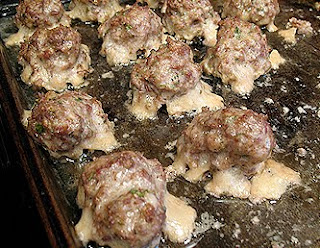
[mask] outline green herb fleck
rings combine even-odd
[[[96,175],[96,171],[95,171],[91,173],[88,179],[88,181],[90,181],[94,179]]]
[[[82,101],[82,98],[78,97],[74,99],[76,100],[75,101],[79,102]]]
[[[129,31],[133,28],[130,24],[126,23],[124,24],[127,31]]]
[[[230,116],[226,118],[226,123],[232,123],[239,117],[235,116]]]
[[[148,190],[141,191],[136,189],[131,189],[130,192],[131,194],[136,195],[139,197],[144,197],[145,195],[148,191]]]
[[[45,130],[42,124],[38,123],[36,123],[35,126],[35,131],[39,134],[43,133]]]
[[[240,39],[241,34],[241,30],[237,27],[236,27],[234,32],[234,36],[238,39]]]

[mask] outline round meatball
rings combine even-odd
[[[160,17],[155,14],[148,6],[140,6],[136,4],[124,10],[119,12],[112,18],[101,25],[98,30],[100,35],[103,39],[103,42],[100,54],[105,55],[107,59],[108,64],[113,65],[130,62],[130,60],[136,60],[138,50],[144,50],[147,56],[152,49],[158,49],[162,42],[163,32],[163,28]]]
[[[82,22],[89,21],[97,21],[101,23],[107,20],[113,16],[117,12],[121,10],[122,8],[120,5],[118,0],[72,0],[69,6],[70,12],[67,12],[69,16],[74,19],[79,18]]]
[[[33,34],[37,28],[51,28],[55,27],[59,25],[70,26],[71,21],[69,17],[67,16],[63,6],[60,0],[20,0],[15,18],[15,22],[18,28],[19,28],[18,32],[11,35],[5,40],[5,45],[8,46],[19,45]]]
[[[185,94],[190,89],[195,87],[200,80],[202,71],[200,66],[194,63],[192,51],[188,45],[179,41],[175,41],[170,38],[167,39],[167,44],[162,46],[158,51],[153,51],[149,57],[137,63],[134,67],[131,74],[131,85],[140,92],[155,95],[163,102],[170,99],[175,96],[179,96]]]
[[[100,245],[108,245],[112,247],[155,247],[160,239],[162,229],[165,219],[164,195],[166,190],[166,183],[164,170],[158,160],[154,159],[153,160],[147,159],[141,154],[130,151],[125,151],[100,157],[89,164],[85,166],[83,173],[80,179],[78,195],[78,205],[83,209],[83,213],[89,210],[91,213],[91,234],[89,234],[90,240],[97,242]],[[79,226],[82,220],[81,219],[76,229],[81,238],[81,230]],[[84,241],[87,237],[82,236]]]
[[[244,21],[248,21],[260,26],[265,25],[273,25],[275,17],[280,11],[279,5],[277,0],[262,0],[258,1],[252,0],[225,0],[223,6],[223,11],[222,16],[223,18],[228,17],[238,17]]]
[[[183,156],[186,160],[188,165],[192,167],[200,166],[203,160],[210,161],[211,170],[220,170],[227,169],[233,166],[241,166],[246,172],[250,172],[257,164],[266,160],[270,155],[275,145],[275,141],[271,127],[267,120],[267,116],[255,112],[251,110],[243,110],[235,108],[226,108],[215,112],[206,109],[201,113],[196,116],[190,124],[183,132],[177,143],[178,156]]]
[[[66,21],[69,25],[70,21],[65,13],[64,8],[60,0],[21,0],[17,8],[17,13],[15,19],[16,24],[19,28],[22,26],[28,27],[29,29],[33,29],[38,27],[45,28],[52,27],[60,23]]]
[[[252,23],[240,20],[239,18],[225,18],[220,24],[220,28],[218,34],[218,40],[216,46],[208,49],[206,56],[203,62],[202,62],[205,72],[221,78],[222,82],[227,84],[231,84],[232,90],[237,93],[242,94],[250,93],[253,89],[255,79],[265,73],[271,68],[271,64],[269,60],[269,47],[265,35],[263,35],[259,27]]]
[[[52,29],[38,29],[30,38],[21,45],[18,61],[23,67],[23,71],[21,77],[26,84],[33,85],[39,88],[43,87],[49,90],[61,91],[67,88],[67,83],[71,84],[75,87],[80,87],[85,85],[84,77],[89,73],[91,60],[89,53],[89,48],[85,45],[81,43],[81,36],[75,29],[61,25]]]
[[[100,102],[94,98],[85,93],[73,91],[68,91],[61,94],[53,92],[48,92],[40,98],[32,110],[31,115],[28,119],[27,131],[34,139],[48,150],[52,156],[57,157],[66,156],[74,158],[79,157],[82,153],[84,149],[90,149],[91,145],[95,142],[95,138],[99,138],[103,133],[112,132],[113,127],[103,110]],[[100,150],[109,150],[102,142],[100,146]]]
[[[162,10],[164,13],[163,21],[170,34],[175,34],[180,38],[187,40],[192,40],[195,36],[200,36],[205,37],[204,44],[210,46],[214,46],[216,42],[216,30],[218,27],[218,23],[220,19],[219,13],[215,12],[209,0],[166,0],[166,1]]]

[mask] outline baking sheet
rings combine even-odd
[[[159,247],[278,247],[320,247],[320,241],[320,143],[320,61],[320,13],[309,7],[290,1],[280,1],[281,12],[276,19],[276,25],[283,30],[289,18],[293,16],[310,21],[316,33],[313,37],[309,38],[297,35],[298,41],[294,46],[286,44],[276,33],[266,33],[270,46],[278,51],[288,61],[277,70],[273,70],[256,80],[256,86],[250,97],[240,97],[234,94],[218,78],[208,77],[202,78],[213,87],[213,91],[224,98],[226,106],[246,107],[268,115],[279,147],[273,153],[275,159],[301,173],[303,185],[286,192],[279,201],[268,201],[255,206],[248,201],[227,197],[219,199],[205,194],[203,187],[205,181],[194,185],[180,177],[167,185],[170,192],[185,199],[198,213],[196,228],[193,239],[187,245],[173,244],[163,239]],[[175,150],[169,150],[167,144],[177,139],[191,117],[169,118],[164,108],[160,109],[157,120],[137,121],[127,110],[124,104],[127,99],[128,86],[132,65],[114,68],[110,68],[103,57],[98,54],[102,42],[97,37],[96,24],[74,22],[73,26],[82,34],[82,42],[90,47],[93,71],[89,76],[90,86],[80,89],[100,99],[110,120],[115,122],[115,136],[122,146],[117,150],[133,150],[143,152],[147,158],[157,158],[165,167],[173,161],[167,156]],[[53,160],[41,147],[37,146],[39,156],[51,167],[45,178],[53,182],[54,191],[59,195],[59,201],[63,202],[60,207],[65,214],[65,221],[70,223],[70,228],[79,221],[81,213],[75,202],[78,178],[84,165],[94,157],[104,153],[84,154],[79,161],[68,160],[62,161]],[[21,89],[19,96],[25,109],[31,109],[38,94],[20,81],[19,74],[21,70],[17,63],[17,48],[6,49],[16,85]],[[2,40],[16,31],[11,16],[0,18],[0,32]],[[198,41],[191,45],[195,51],[196,60],[201,60],[205,49]],[[304,156],[299,156],[297,148],[304,148],[308,153]],[[102,75],[111,71],[115,78],[106,78]],[[90,243],[90,247],[96,246]]]

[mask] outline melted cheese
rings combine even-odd
[[[67,152],[61,153],[62,152],[57,153],[49,151],[52,156],[58,158],[64,156],[72,158],[79,158],[85,149],[93,151],[94,150],[98,150],[106,152],[106,153],[120,146],[116,139],[114,135],[114,131],[111,122],[105,123],[103,119],[99,117],[92,116],[92,120],[94,121],[95,133],[93,137],[86,139],[82,141],[72,150]]]
[[[281,196],[286,190],[290,185],[300,184],[301,180],[299,173],[296,172],[283,164],[270,159],[266,161],[264,169],[261,174],[258,174],[253,177],[251,181],[252,185],[249,199],[254,203],[260,203],[266,199],[280,199]]]
[[[296,40],[295,36],[297,29],[297,28],[292,27],[294,28],[290,28],[286,30],[279,30],[278,33],[281,37],[283,37],[285,42],[293,44],[296,44]]]
[[[47,90],[52,90],[60,92],[67,88],[67,83],[71,83],[75,89],[88,85],[88,82],[84,80],[83,72],[87,71],[90,72],[91,70],[90,65],[91,61],[89,52],[89,48],[85,45],[81,43],[80,53],[79,57],[77,61],[72,68],[66,70],[60,71],[53,71],[52,76],[49,72],[43,64],[43,63],[40,59],[34,58],[37,62],[36,73],[28,62],[22,61],[23,66],[23,70],[21,76],[22,81],[29,85],[34,85],[38,87],[43,87]]]
[[[81,1],[73,1],[71,5],[73,7],[71,11],[67,12],[67,13],[72,19],[76,19],[77,18],[84,22],[89,21],[97,21],[101,23],[114,16],[115,13],[123,9],[120,5],[118,1],[113,0],[106,2],[108,3],[104,6],[95,6],[94,4],[88,3],[84,3]]]
[[[203,107],[208,107],[212,110],[217,110],[223,107],[223,98],[211,92],[211,86],[201,81],[199,82],[194,89],[189,90],[189,92],[182,96],[174,98],[166,103],[167,107],[167,111],[169,115],[180,115],[185,112],[189,112],[194,110],[199,113]]]
[[[212,181],[205,186],[205,190],[216,197],[219,197],[223,195],[231,196],[241,198],[248,198],[250,194],[251,183],[239,168],[234,167],[227,170],[218,171],[212,174]]]
[[[173,164],[167,167],[166,168],[166,172],[170,180],[171,179],[172,179],[178,175],[182,175],[187,181],[193,182],[197,182],[201,180],[204,173],[208,171],[210,169],[210,165],[209,156],[206,154],[201,154],[199,158],[198,164],[196,167],[192,167],[192,165],[189,166],[187,162],[186,158],[182,152],[181,154],[176,157]]]
[[[196,211],[192,207],[188,206],[185,202],[174,196],[168,193],[167,193],[165,197],[166,215],[166,221],[165,225],[163,229],[164,234],[168,237],[170,241],[175,242],[181,243],[191,238],[192,233],[195,227],[195,220],[197,216]]]
[[[154,98],[156,97],[151,96],[148,94],[143,94],[137,91],[138,90],[133,90],[132,103],[133,104],[127,104],[127,107],[130,113],[131,112],[139,120],[156,118],[158,109],[161,107],[161,103]],[[131,97],[132,92],[128,92],[129,98]]]
[[[5,40],[5,44],[7,47],[16,45],[20,45],[24,40],[28,38],[33,34],[35,30],[32,30],[24,26],[23,26],[19,28],[18,32],[11,35],[6,39]]]
[[[272,22],[267,25],[267,30],[270,32],[275,32],[279,29],[275,26],[274,22]]]
[[[220,197],[224,195],[245,199],[247,198],[254,203],[260,203],[267,199],[279,199],[289,186],[295,184],[299,184],[301,180],[299,174],[283,164],[270,159],[263,163],[257,164],[253,171],[257,174],[250,179],[250,176],[246,176],[244,171],[236,167],[226,170],[215,171],[212,175],[212,180],[205,186],[205,190],[216,197]],[[166,168],[168,179],[172,179],[178,175],[182,175],[187,181],[196,182],[202,179],[203,174],[210,169],[210,163],[209,163],[206,155],[201,155],[198,166],[189,168],[186,162],[186,158],[182,155],[178,155],[175,160],[174,163]]]
[[[256,72],[254,71],[252,67],[243,65],[241,64],[236,64],[232,72],[236,78],[236,80],[232,82],[231,83],[231,87],[234,92],[238,94],[245,94],[249,93],[253,90],[255,77],[254,76]]]
[[[279,69],[279,67],[280,65],[285,63],[287,61],[283,58],[282,58],[278,51],[275,49],[274,48],[270,54],[270,55],[269,59],[271,63],[271,67],[274,69]]]
[[[5,40],[5,44],[7,47],[16,45],[20,46],[20,43],[32,36],[36,29],[31,29],[25,26],[20,26],[18,32],[11,35],[6,39]],[[59,26],[60,24],[64,26],[70,26],[70,19],[66,16],[68,15],[63,15],[63,16],[59,22],[49,27],[46,28],[52,29]]]
[[[183,96],[175,97],[171,100],[164,102],[157,100],[155,96],[148,94],[141,93],[134,89],[132,99],[132,105],[128,104],[129,111],[139,119],[156,118],[157,116],[157,112],[162,104],[166,104],[168,114],[172,116],[178,116],[184,113],[193,111],[200,112],[203,107],[208,107],[212,110],[216,110],[221,108],[224,106],[223,102],[223,98],[211,92],[211,87],[207,84],[201,81],[194,89],[189,90],[189,92]],[[131,93],[129,91],[129,98]]]
[[[218,26],[215,22],[215,19],[213,18],[209,18],[207,19],[206,19],[203,25],[204,41],[203,44],[210,47],[216,46],[215,45],[217,41],[217,32]]]
[[[21,122],[25,128],[26,127],[28,126],[28,120],[31,116],[32,112],[31,110],[24,110],[23,115]]]
[[[76,232],[81,242],[86,246],[89,241],[93,239],[93,225],[92,212],[91,208],[87,207],[86,207],[82,210],[82,214],[79,222],[76,224],[75,229]]]

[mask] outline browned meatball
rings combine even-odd
[[[209,161],[212,170],[220,170],[227,169],[233,166],[242,166],[245,171],[250,173],[251,170],[255,165],[264,161],[270,156],[272,150],[275,146],[275,141],[272,130],[267,120],[267,116],[255,112],[251,110],[243,110],[235,108],[226,108],[215,112],[206,110],[196,116],[187,128],[183,132],[177,143],[178,156],[183,156],[190,167],[197,167],[204,161]]]
[[[174,96],[184,95],[189,89],[194,88],[196,84],[200,81],[201,75],[201,67],[193,62],[193,55],[190,47],[186,44],[179,41],[175,41],[170,38],[167,39],[167,44],[162,46],[159,50],[153,51],[149,57],[136,64],[133,69],[131,75],[131,85],[137,90],[142,93],[147,93],[155,95],[163,102],[170,99]]]
[[[110,65],[114,65],[123,63],[127,63],[131,60],[136,60],[138,50],[144,50],[147,56],[152,49],[158,49],[162,42],[163,32],[163,28],[160,17],[155,14],[148,6],[140,6],[136,4],[125,10],[118,12],[114,17],[102,24],[99,28],[99,34],[103,41],[102,47],[100,53],[106,56],[107,61]]]
[[[125,151],[100,157],[86,166],[80,180],[78,195],[78,204],[83,210],[82,216],[76,227],[76,230],[81,240],[85,243],[91,240],[96,242],[100,245],[108,245],[112,247],[130,247],[134,248],[145,247],[155,247],[159,241],[165,218],[164,196],[166,188],[165,174],[161,165],[156,159],[146,159],[142,154],[129,151]],[[85,234],[82,228],[82,221],[87,220],[85,214],[90,212],[90,232]]]
[[[117,12],[121,10],[122,8],[119,3],[119,0],[72,0],[69,6],[70,12],[68,12],[68,15],[72,18],[78,18],[82,21],[97,21],[101,23],[112,17]]]
[[[21,0],[17,8],[17,12],[15,18],[15,23],[19,29],[18,33],[11,35],[6,42],[7,46],[20,44],[24,40],[32,35],[36,28],[51,28],[61,24],[66,26],[70,26],[70,18],[67,16],[63,6],[60,0]]]
[[[252,22],[259,26],[266,25],[273,25],[275,17],[280,11],[279,5],[277,0],[261,0],[257,1],[253,0],[224,0],[223,11],[222,16],[223,18],[228,17],[238,17],[242,20]]]
[[[240,20],[239,18],[227,18],[220,23],[220,29],[218,33],[218,38],[217,45],[213,48],[208,49],[206,57],[202,63],[204,67],[205,72],[221,78],[222,82],[227,84],[231,84],[232,90],[237,93],[242,94],[250,93],[252,91],[254,84],[254,80],[269,70],[271,66],[269,59],[269,47],[265,35],[263,35],[259,27],[252,23]]]
[[[28,119],[27,129],[30,135],[55,157],[67,156],[72,158],[76,158],[80,156],[84,149],[110,150],[112,146],[117,145],[113,135],[113,125],[108,121],[107,114],[104,113],[100,102],[94,98],[85,93],[73,91],[68,91],[61,94],[50,92],[41,97],[32,110],[31,115]]]
[[[187,112],[196,111],[201,111],[202,107],[207,106],[213,109],[217,109],[223,106],[223,99],[211,92],[211,87],[207,84],[201,81],[201,67],[197,64],[193,62],[193,56],[192,51],[188,45],[180,41],[176,41],[167,37],[167,44],[162,46],[156,51],[152,51],[151,55],[145,59],[139,61],[134,67],[131,74],[131,79],[132,93],[132,97],[130,105],[128,105],[129,111],[139,119],[154,118],[157,116],[157,112],[163,104],[166,104],[167,111],[169,115],[179,116]]]
[[[15,22],[18,27],[25,26],[31,29],[39,27],[45,28],[46,27],[51,27],[59,23],[64,18],[66,18],[65,12],[62,4],[60,0],[21,0],[17,8],[17,13],[15,17]]]
[[[214,46],[216,42],[216,30],[218,27],[218,23],[220,19],[219,13],[215,12],[209,0],[166,0],[166,1],[162,10],[164,13],[163,21],[170,34],[175,34],[180,38],[187,40],[192,40],[195,36],[200,36],[205,37],[204,44],[210,46]]]
[[[91,60],[90,61],[89,48],[85,45],[81,43],[81,37],[79,33],[71,27],[66,27],[61,25],[52,29],[39,28],[30,38],[21,45],[18,62],[23,66],[23,71],[21,77],[26,84],[33,85],[40,88],[43,87],[49,90],[61,91],[67,88],[67,83],[71,83],[75,87],[79,87],[85,85],[84,77],[89,73]]]

